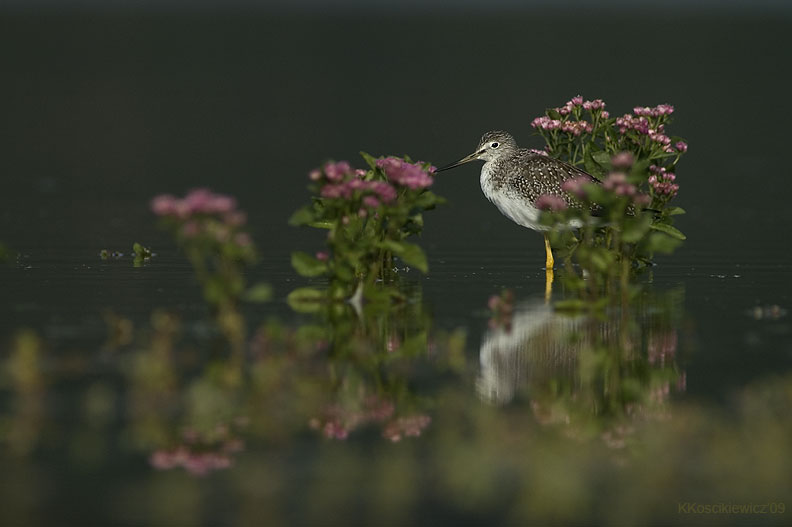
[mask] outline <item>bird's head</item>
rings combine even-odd
[[[508,132],[502,131],[491,131],[484,134],[475,150],[469,155],[455,162],[440,168],[436,171],[446,170],[476,160],[491,161],[498,158],[515,152],[518,148],[515,140]]]

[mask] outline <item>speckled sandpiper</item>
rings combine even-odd
[[[545,233],[546,268],[552,271],[554,263],[552,252],[546,232],[548,228],[539,223],[539,211],[535,204],[538,197],[546,194],[560,197],[570,206],[578,206],[568,194],[562,190],[561,186],[564,181],[577,177],[589,178],[592,182],[597,180],[584,171],[562,161],[525,148],[519,148],[515,140],[509,133],[502,131],[491,131],[484,134],[473,153],[436,171],[443,171],[476,160],[485,161],[480,174],[480,182],[483,194],[507,217],[516,223],[527,228]]]

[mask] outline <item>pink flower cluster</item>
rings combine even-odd
[[[539,210],[548,211],[560,211],[566,209],[567,205],[564,199],[560,196],[549,194],[544,194],[536,198],[535,205]]]
[[[586,121],[567,121],[552,119],[546,116],[541,116],[533,120],[531,124],[532,127],[550,131],[559,129],[564,132],[579,136],[584,132],[589,133],[593,132],[593,125]]]
[[[615,155],[611,159],[611,164],[614,169],[629,169],[635,163],[635,158],[633,154],[627,151],[623,151]]]
[[[230,436],[228,427],[224,425],[218,425],[212,434],[216,438],[213,442],[192,430],[185,431],[183,435],[185,443],[171,449],[160,449],[153,452],[150,457],[149,462],[155,469],[166,470],[178,467],[182,467],[193,475],[204,475],[214,470],[229,468],[233,463],[231,455],[244,449],[244,444],[241,440]]]
[[[222,215],[235,213],[236,201],[233,197],[220,194],[215,194],[204,188],[191,190],[182,200],[169,194],[164,194],[154,197],[151,202],[151,208],[155,215],[164,217],[168,216],[185,219],[193,215]],[[236,216],[233,221],[240,221]]]
[[[339,198],[348,199],[352,198],[355,192],[367,193],[371,193],[371,197],[379,200],[375,206],[379,206],[379,201],[386,203],[390,203],[396,199],[397,193],[395,188],[387,182],[381,181],[366,181],[357,177],[338,183],[330,183],[323,186],[319,194],[325,198]]]
[[[649,169],[652,174],[648,179],[648,181],[657,195],[666,195],[672,197],[678,193],[679,185],[675,183],[675,174],[667,171],[664,167],[659,167],[655,165],[651,165]]]
[[[593,125],[586,121],[567,121],[562,124],[561,130],[565,132],[570,133],[576,136],[580,136],[583,133],[591,133],[593,130]]]
[[[584,185],[591,183],[590,179],[584,176],[580,176],[568,179],[562,183],[561,188],[565,191],[572,194],[580,199],[586,199],[586,193],[584,189]]]
[[[535,128],[539,128],[550,131],[560,129],[562,124],[561,120],[552,119],[547,116],[541,116],[536,118],[531,122],[531,126]]]
[[[651,200],[649,196],[639,193],[636,186],[628,182],[626,174],[622,172],[611,172],[603,181],[602,186],[604,189],[610,191],[619,196],[623,196],[630,197],[633,202],[639,205],[645,206],[649,204]]]
[[[670,143],[671,143],[670,138],[661,132],[653,129],[649,129],[648,135],[652,140],[662,145],[665,152],[673,152],[674,150]],[[660,127],[662,130],[662,125]]]
[[[225,469],[229,468],[232,464],[232,460],[230,456],[220,453],[205,451],[192,451],[182,445],[172,450],[158,450],[152,453],[149,460],[150,464],[156,469],[165,470],[171,469],[177,467],[182,467],[190,473],[194,475],[202,476],[214,470]]]
[[[385,421],[393,415],[395,408],[391,402],[374,396],[369,396],[363,402],[361,410],[349,410],[337,405],[329,405],[323,412],[323,419],[316,418],[310,419],[309,426],[314,429],[321,430],[325,438],[343,440],[347,438],[350,431],[366,423]]]
[[[363,176],[366,174],[365,170],[359,169],[352,169],[348,161],[341,161],[339,162],[327,162],[321,169],[314,169],[309,174],[309,178],[313,181],[317,181],[321,180],[323,176],[330,182],[340,182],[352,175]]]
[[[430,424],[431,418],[426,415],[416,415],[414,416],[401,417],[392,421],[385,426],[382,433],[383,436],[393,442],[398,442],[404,437],[417,437],[421,435],[423,430]]]
[[[377,160],[376,165],[384,171],[389,180],[396,184],[407,187],[414,190],[424,188],[432,185],[433,181],[431,174],[436,170],[434,166],[430,167],[428,171],[423,168],[421,163],[409,163],[401,159],[393,157],[386,158]]]
[[[630,114],[625,114],[624,116],[616,118],[615,125],[621,134],[624,134],[631,129],[643,134],[648,134],[650,129],[649,121],[644,117],[636,117]]]
[[[671,105],[665,104],[661,104],[653,108],[649,107],[633,107],[633,113],[638,116],[655,117],[669,115],[674,112],[674,107]]]
[[[585,100],[579,95],[567,102],[561,107],[555,109],[560,115],[567,115],[573,112],[576,107],[581,107],[586,110],[592,111],[605,108],[605,103],[600,99],[596,99],[592,101]],[[603,115],[606,119],[609,115]],[[607,112],[603,112],[603,114],[607,114]]]
[[[321,181],[323,178],[326,182],[320,190],[321,197],[331,199],[341,199],[350,200],[356,196],[362,196],[362,208],[358,211],[359,216],[364,217],[368,215],[368,211],[377,208],[383,203],[389,204],[397,199],[397,189],[389,183],[384,181],[371,181],[363,179],[366,175],[366,171],[361,169],[353,169],[347,161],[325,163],[321,170],[315,169],[309,174],[309,178],[314,181]]]
[[[662,146],[664,151],[668,153],[679,152],[683,153],[687,151],[687,144],[681,141],[672,146],[671,140],[664,132],[664,125],[661,123],[653,128],[646,116],[645,112],[637,117],[630,114],[626,114],[616,119],[615,124],[621,134],[624,134],[631,130],[633,130],[641,134],[649,136],[649,138]],[[646,108],[642,110],[650,110],[654,112],[656,109]],[[656,108],[668,106],[666,105],[661,105]]]
[[[251,247],[253,243],[248,233],[238,231],[247,223],[247,215],[242,211],[236,209],[237,203],[233,197],[221,194],[216,194],[204,188],[190,190],[185,197],[180,199],[169,194],[164,194],[154,197],[151,202],[151,209],[159,217],[178,220],[177,224],[180,235],[188,239],[196,238],[202,236],[223,243],[232,242],[241,247]]]

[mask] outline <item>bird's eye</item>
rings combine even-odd
[[[491,148],[498,148],[499,144],[498,142],[492,142],[490,145]]]

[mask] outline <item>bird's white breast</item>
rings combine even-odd
[[[538,222],[539,212],[535,205],[518,192],[512,189],[507,185],[502,185],[497,188],[494,183],[493,172],[497,167],[493,162],[489,161],[483,165],[480,177],[480,182],[483,193],[500,211],[504,215],[516,223],[533,230],[548,230]]]

